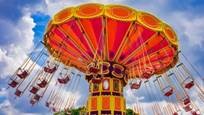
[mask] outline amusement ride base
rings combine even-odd
[[[123,96],[123,84],[121,80],[115,78],[109,77],[105,77],[102,81],[101,79],[101,83],[95,83],[91,82],[90,85],[90,90],[88,99],[87,104],[87,114],[90,115],[100,115],[104,114],[124,115],[126,110],[125,102],[125,98]]]
[[[103,71],[99,72],[99,74],[91,74],[86,76],[86,79],[89,83],[89,94],[87,104],[87,114],[90,115],[125,115],[126,109],[125,99],[123,95],[123,88],[126,84],[125,80],[123,75],[118,74],[116,73],[124,72],[124,67],[118,64],[107,62],[106,62],[102,65]]]

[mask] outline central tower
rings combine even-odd
[[[123,88],[126,84],[125,79],[125,68],[122,66],[118,64],[109,62],[103,62],[99,67],[93,66],[95,65],[90,66],[89,69],[90,74],[86,76],[86,78],[88,81],[90,85],[89,86],[89,94],[87,104],[87,114],[90,115],[124,115],[126,110],[125,97],[124,99],[123,92]],[[100,68],[102,69],[97,69]]]

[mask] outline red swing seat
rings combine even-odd
[[[66,78],[58,78],[58,82],[62,84],[66,84],[70,79],[69,76],[64,77]]]
[[[19,77],[19,78],[24,79],[29,75],[27,71],[25,70],[24,70],[20,73],[15,74]]]
[[[142,77],[146,79],[148,79],[153,75],[148,73],[144,72],[146,73],[143,73]]]
[[[53,107],[52,110],[54,112],[56,112],[56,108]]]
[[[151,67],[147,67],[144,69],[144,73],[142,75],[143,78],[148,79],[152,76],[155,70]]]
[[[66,114],[70,115],[71,111],[70,113],[70,110],[67,108],[64,109],[65,113],[68,113]]]
[[[191,111],[193,109],[191,105],[191,104],[187,105],[182,108],[187,112]]]
[[[46,101],[45,106],[49,108],[50,104],[51,103]]]
[[[191,111],[191,114],[194,115],[201,115],[200,111],[198,110],[196,111]]]
[[[36,94],[33,98],[34,100],[39,101],[41,97],[40,95]]]
[[[139,89],[141,85],[142,81],[138,82],[140,83],[135,83],[137,82],[129,84],[132,86],[129,88],[134,89]]]
[[[20,97],[22,93],[22,91],[21,91],[17,89],[16,88],[15,95],[19,97]]]
[[[185,98],[183,101],[184,105],[186,105],[190,103],[191,101],[189,97]]]
[[[64,108],[64,112],[67,113],[67,109]]]
[[[55,72],[57,70],[56,66],[52,67],[54,68],[44,67],[44,71],[51,74]]]
[[[170,86],[165,87],[162,91],[164,92],[164,96],[170,97],[168,96],[170,96],[174,93],[174,89]]]
[[[38,92],[39,88],[33,86],[30,91],[31,93],[36,94]]]
[[[37,84],[40,88],[44,88],[47,84],[48,82],[45,80],[42,81],[38,84]]]
[[[31,106],[32,105],[36,104],[37,101],[33,99],[31,99],[30,102]]]
[[[19,83],[14,80],[12,80],[12,82],[8,84],[10,87],[15,88],[18,84]]]
[[[183,81],[183,83],[185,88],[190,89],[194,86],[194,80],[192,78],[188,77]]]
[[[174,112],[173,115],[178,115],[178,112]]]

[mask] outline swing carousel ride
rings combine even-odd
[[[126,109],[126,102],[122,92],[125,86],[130,88],[133,92],[137,92],[141,87],[145,87],[146,98],[150,98],[155,101],[151,106],[153,114],[178,115],[180,111],[184,111],[194,115],[200,115],[202,109],[191,99],[190,90],[196,91],[199,99],[204,103],[204,91],[200,85],[193,76],[190,69],[195,67],[190,68],[181,62],[180,55],[186,59],[185,55],[178,50],[178,39],[173,29],[168,25],[153,15],[149,13],[133,9],[126,6],[118,5],[106,5],[91,3],[82,5],[75,7],[68,7],[55,14],[49,22],[45,32],[43,42],[39,43],[45,47],[39,49],[39,45],[33,50],[25,61],[10,78],[8,85],[15,90],[14,93],[16,97],[22,96],[25,92],[29,93],[30,103],[33,105],[39,102],[43,98],[45,101],[45,106],[54,112],[61,111],[68,111],[73,108],[76,102],[76,97],[68,94],[62,89],[66,87],[70,91],[76,91],[79,87],[80,81],[83,77],[89,84],[89,90],[88,99],[85,105],[87,115],[94,115],[109,114],[120,115],[125,115]],[[135,113],[142,114],[146,113],[138,99],[136,104],[131,107]],[[167,103],[161,105],[160,100],[166,100]],[[75,68],[80,71],[72,71]]]

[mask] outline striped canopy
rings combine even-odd
[[[117,63],[123,65],[126,69],[126,73],[131,77],[137,77],[141,75],[147,69],[155,68],[154,74],[160,74],[166,71],[170,68],[174,66],[178,58],[177,54],[178,50],[178,40],[176,35],[172,28],[167,24],[162,21],[151,14],[146,12],[140,11],[130,8],[126,6],[116,5],[88,4],[84,4],[76,7],[69,7],[64,9],[53,16],[48,25],[44,37],[44,41],[47,48],[52,55],[58,60],[65,64],[76,67],[78,69],[86,73],[87,69],[87,65],[91,63],[96,60],[100,61]],[[56,54],[60,52],[60,56],[56,55]]]

